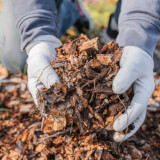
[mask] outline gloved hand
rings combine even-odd
[[[137,47],[132,46],[128,46],[123,49],[123,51],[120,62],[120,69],[113,82],[113,88],[112,88],[115,93],[120,94],[124,92],[130,88],[133,83],[134,98],[133,96],[133,98],[130,105],[127,109],[124,114],[120,115],[115,121],[113,127],[116,132],[115,132],[113,136],[114,140],[118,142],[123,141],[132,136],[140,127],[144,121],[145,119],[147,108],[147,104],[150,97],[154,89],[153,68],[154,64],[153,63],[153,59],[143,50]],[[135,128],[129,133],[125,135],[120,133],[118,132],[120,132],[127,128],[127,125],[129,125],[133,123],[135,127]]]
[[[28,55],[27,64],[28,62],[28,87],[31,93],[33,98],[36,105],[38,105],[37,97],[39,89],[43,88],[44,86],[48,88],[54,84],[54,83],[59,81],[58,75],[56,73],[52,68],[50,64],[50,63],[56,56],[56,51],[55,49],[59,47],[61,44],[61,43],[56,37],[50,36],[41,36],[36,40],[31,43],[26,47],[26,51]]]

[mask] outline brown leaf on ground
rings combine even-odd
[[[6,68],[0,65],[0,80],[7,78],[9,75],[9,74]]]

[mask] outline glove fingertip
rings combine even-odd
[[[118,132],[119,132],[123,131],[126,127],[127,123],[127,115],[125,114],[123,114],[119,116],[115,121],[113,125],[113,129]]]
[[[59,77],[57,75],[53,74],[52,74],[48,76],[48,80],[46,86],[48,89],[54,84],[57,82],[59,82]]]
[[[124,134],[119,132],[115,132],[113,136],[114,141],[117,142],[121,142],[125,140],[125,135]]]
[[[57,74],[50,65],[49,67],[45,69],[39,80],[42,82],[45,87],[49,89],[51,86],[57,82],[59,82],[59,78]]]

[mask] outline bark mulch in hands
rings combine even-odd
[[[81,36],[79,39],[72,41],[69,38],[64,45],[57,50],[58,54],[56,58],[51,65],[60,77],[60,82],[55,84],[48,90],[45,88],[39,92],[39,111],[31,109],[33,102],[29,93],[26,87],[27,81],[26,76],[16,75],[0,81],[0,106],[0,157],[2,160],[17,159],[28,159],[39,160],[54,159],[59,160],[64,159],[75,160],[86,159],[84,160],[129,159],[160,159],[160,126],[159,115],[160,117],[159,92],[160,85],[159,81],[160,77],[156,76],[156,89],[150,101],[146,121],[138,132],[127,141],[119,144],[113,141],[113,136],[114,132],[112,127],[116,118],[125,111],[126,107],[124,107],[129,105],[132,94],[130,90],[126,93],[119,95],[114,94],[112,90],[112,82],[119,69],[118,63],[121,55],[122,50],[114,41],[107,44],[99,51],[97,44],[97,38],[89,40],[86,36]],[[124,133],[129,132],[130,126]]]
[[[106,134],[104,137],[108,138],[109,136],[107,132],[112,130],[113,123],[118,116],[125,110],[125,106],[129,106],[129,98],[127,94],[129,95],[130,91],[121,95],[117,95],[113,93],[112,88],[112,84],[113,80],[119,69],[118,63],[122,52],[122,48],[119,48],[115,42],[111,42],[107,44],[99,51],[97,45],[97,38],[89,40],[86,36],[82,35],[81,37],[76,40],[72,41],[68,39],[63,46],[57,49],[58,54],[56,58],[52,63],[53,68],[59,76],[59,82],[52,86],[49,90],[45,89],[41,92],[39,100],[40,100],[39,107],[42,116],[43,115],[48,114],[48,118],[44,118],[44,132],[50,134],[70,127],[70,133],[77,134],[81,136],[93,134],[95,135],[93,138],[100,134],[99,136],[100,138],[104,131]]]

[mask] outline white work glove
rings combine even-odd
[[[36,105],[38,105],[38,100],[37,102],[38,94],[39,90],[45,86],[45,87],[50,88],[54,83],[59,81],[58,75],[57,74],[53,69],[50,64],[50,63],[54,58],[55,60],[56,54],[57,54],[55,49],[59,47],[61,44],[61,43],[56,37],[52,36],[40,36],[42,37],[37,37],[39,38],[35,40],[26,47],[26,51],[28,55],[27,64],[28,62],[28,87],[31,93],[33,98]]]
[[[148,101],[154,90],[153,68],[154,66],[153,60],[151,56],[149,55],[143,50],[137,47],[132,46],[128,46],[123,49],[123,52],[120,61],[120,69],[113,82],[113,91],[118,94],[124,93],[126,91],[133,85],[134,96],[129,107],[127,109],[124,114],[120,115],[115,121],[113,127],[116,132],[114,133],[113,137],[116,142],[124,141],[125,140],[133,135],[140,127],[144,121],[145,119],[147,109],[147,105]],[[123,134],[119,133],[128,127],[126,126],[131,124],[133,123],[135,127],[132,131],[127,134]]]

